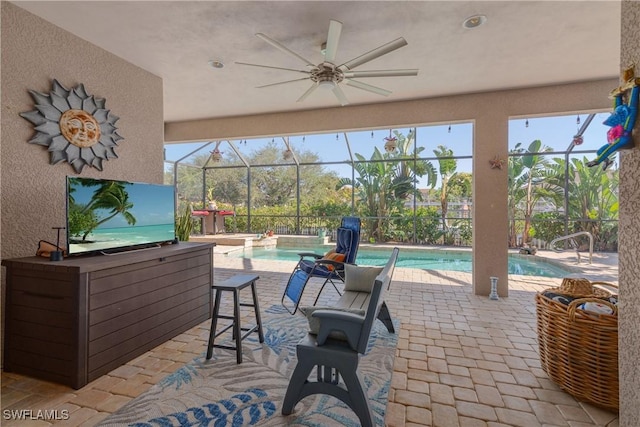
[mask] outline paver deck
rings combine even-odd
[[[509,277],[509,297],[494,301],[472,294],[470,273],[397,268],[391,288],[386,297],[392,316],[400,318],[401,326],[385,423],[388,427],[443,426],[618,426],[618,415],[578,401],[550,381],[540,366],[537,350],[534,294],[539,290],[560,284],[560,279],[513,275]],[[4,410],[68,410],[70,419],[54,422],[58,426],[92,426],[187,362],[206,351],[210,323],[209,319],[200,325],[176,337],[78,390],[10,373],[2,373],[2,426],[46,426],[54,423],[46,420],[9,420]],[[214,276],[216,281],[223,280],[241,272],[260,274],[258,297],[262,307],[278,304],[288,277],[295,263],[288,261],[268,261],[226,257],[224,247],[216,247],[214,258]],[[594,255],[594,263],[590,266],[583,261],[578,274],[589,278],[617,283],[617,258],[613,255]],[[537,255],[552,257],[575,265],[575,253],[545,253]],[[324,304],[337,297],[328,287],[321,299]],[[315,288],[305,292],[305,304],[311,304]]]

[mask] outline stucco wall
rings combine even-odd
[[[34,133],[33,125],[17,114],[36,109],[28,90],[50,93],[53,78],[69,89],[83,83],[88,93],[106,99],[106,108],[121,119],[116,124],[119,134],[124,138],[115,150],[119,158],[103,162],[103,172],[86,166],[80,175],[86,177],[115,178],[134,181],[162,183],[163,175],[163,88],[161,79],[7,2],[2,2],[2,59],[1,200],[1,256],[7,258],[34,255],[39,239],[53,240],[56,232],[50,227],[65,225],[65,176],[77,175],[69,163],[49,164],[49,154],[46,147],[27,143]]]
[[[508,152],[508,121],[510,117],[546,115],[568,112],[609,110],[611,103],[607,96],[611,89],[617,86],[617,78],[598,81],[486,93],[482,93],[370,105],[341,107],[318,110],[268,114],[257,116],[227,118],[170,123],[165,124],[165,141],[198,141],[216,139],[238,139],[258,136],[287,135],[305,133],[383,127],[402,127],[421,124],[474,121],[473,199],[473,285],[475,294],[488,295],[490,291],[490,276],[498,277],[498,294],[508,297],[508,261],[507,170],[490,169],[489,161],[497,155],[506,159]],[[566,135],[568,144],[572,135]]]
[[[630,427],[640,426],[640,347],[640,259],[637,252],[640,247],[640,184],[640,124],[637,120],[634,131],[635,148],[621,153],[620,170],[619,274],[620,296],[619,336],[619,355],[620,397],[621,406],[620,425]],[[640,75],[640,1],[623,1],[622,6],[621,45],[621,69],[633,63],[636,63],[636,75]]]
[[[121,119],[116,123],[120,135],[124,137],[115,151],[119,158],[103,162],[103,172],[86,166],[80,175],[84,177],[114,178],[135,181],[163,183],[163,88],[161,79],[3,0],[1,4],[1,42],[2,60],[0,158],[0,198],[1,202],[0,259],[35,255],[39,239],[54,241],[56,234],[52,227],[65,225],[65,184],[67,175],[77,175],[69,163],[49,164],[49,154],[46,147],[27,143],[34,133],[33,125],[17,114],[34,110],[34,103],[27,90],[34,90],[49,94],[53,78],[69,89],[83,83],[88,93],[106,99],[106,108]],[[4,314],[5,272],[2,267],[2,311]]]

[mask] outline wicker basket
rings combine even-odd
[[[578,399],[609,410],[617,411],[619,407],[618,350],[618,319],[616,306],[593,295],[602,296],[603,289],[595,285],[605,285],[612,288],[618,288],[614,285],[601,282],[590,282],[592,289],[587,289],[585,297],[571,301],[568,306],[547,297],[540,292],[536,294],[537,325],[540,359],[543,370],[563,389]],[[612,308],[614,314],[597,314],[576,308],[584,302],[596,302],[608,305]],[[561,288],[549,288],[551,292],[579,297],[574,293],[567,293]],[[613,293],[606,291],[606,297]]]
[[[584,278],[563,278],[560,288],[553,288],[549,289],[556,293],[576,297],[588,297],[605,298],[611,296],[611,292],[600,285],[611,287],[618,289],[615,285],[604,282],[592,282]]]

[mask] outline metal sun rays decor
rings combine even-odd
[[[115,123],[120,119],[105,108],[105,99],[95,97],[87,93],[82,83],[70,91],[54,79],[52,83],[52,90],[49,95],[33,90],[28,90],[34,101],[36,110],[19,114],[34,125],[35,135],[27,142],[47,147],[50,154],[50,163],[55,164],[65,161],[71,164],[77,173],[81,173],[85,166],[90,166],[102,171],[102,161],[118,157],[114,149],[122,138],[118,133]]]

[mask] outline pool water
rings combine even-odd
[[[472,273],[472,260],[470,252],[435,251],[427,249],[421,250],[405,250],[401,248],[396,266],[401,267],[434,270],[456,271]],[[567,276],[571,271],[537,258],[514,255],[510,255],[508,262],[508,274],[514,274],[558,278]],[[319,247],[317,248],[286,248],[254,248],[230,253],[228,257],[235,257],[268,260],[282,260],[299,261],[298,253],[307,252],[322,254],[328,251],[332,247]],[[357,255],[356,264],[361,265],[374,265],[381,266],[386,263],[391,253],[392,247],[387,250],[360,248]]]

